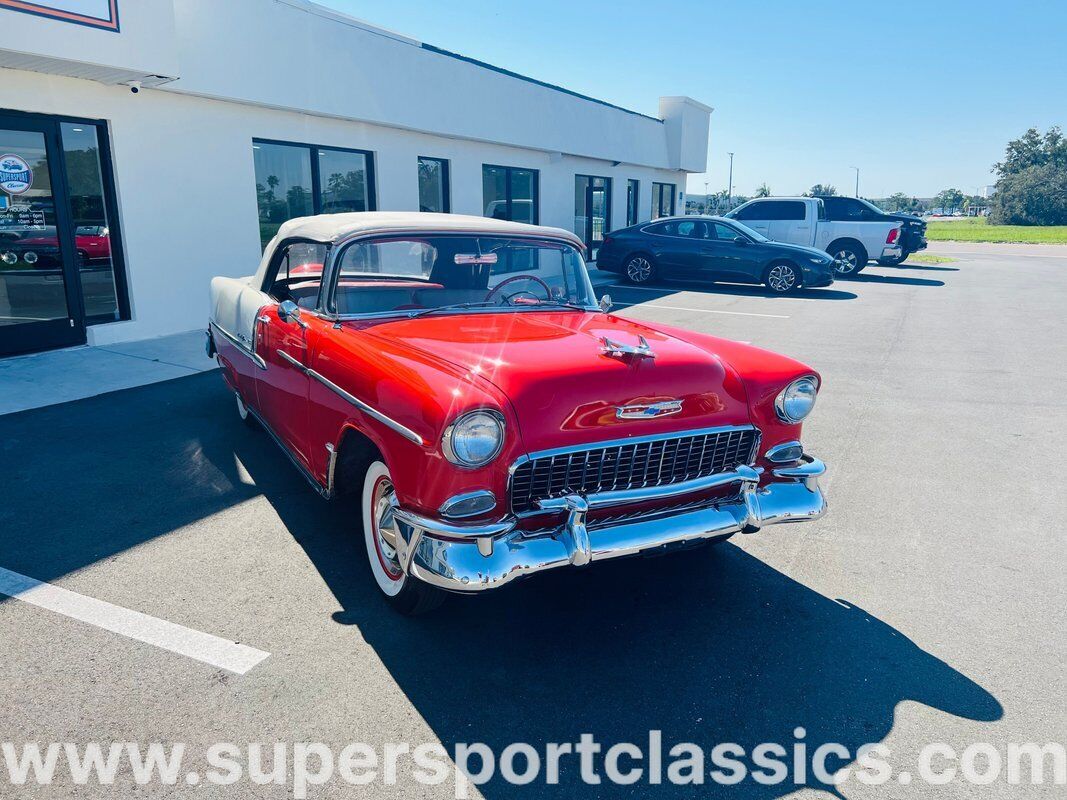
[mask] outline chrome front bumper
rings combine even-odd
[[[533,535],[515,528],[515,519],[479,526],[463,525],[424,517],[396,506],[394,512],[400,537],[398,554],[409,575],[444,589],[459,592],[474,592],[497,588],[524,576],[559,567],[576,566],[738,532],[753,533],[768,525],[814,520],[826,513],[827,503],[817,482],[826,470],[823,463],[807,455],[799,464],[772,468],[773,481],[760,488],[761,471],[744,466],[726,476],[717,476],[716,484],[741,483],[740,499],[678,512],[660,512],[598,527],[588,527],[585,517],[590,508],[606,505],[603,497],[571,495],[542,502],[543,509],[566,512],[565,522],[555,529]]]

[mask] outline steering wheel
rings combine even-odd
[[[523,280],[528,280],[533,281],[540,285],[545,291],[545,300],[552,300],[552,295],[551,288],[541,279],[532,275],[520,274],[505,279],[488,292],[484,300],[486,303],[505,286],[513,282]],[[503,298],[506,302],[510,302],[511,298],[521,294],[529,294],[540,300],[531,290],[521,290]]]

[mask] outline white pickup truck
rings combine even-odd
[[[901,240],[902,223],[883,221],[832,221],[828,219],[823,201],[818,198],[792,197],[754,198],[724,216],[743,223],[772,240],[785,243],[813,247],[824,250],[834,258],[836,271],[839,276],[853,275],[861,271],[871,259],[885,259],[898,258],[902,255]]]

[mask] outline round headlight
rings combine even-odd
[[[808,416],[814,407],[817,394],[817,383],[815,377],[804,377],[791,382],[778,396],[775,403],[777,414],[782,421],[793,424],[798,423]]]
[[[480,410],[463,415],[456,420],[445,430],[442,440],[442,449],[447,459],[453,463],[465,467],[479,467],[489,462],[497,456],[502,448],[504,436],[504,419],[498,412]]]

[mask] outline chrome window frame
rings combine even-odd
[[[595,293],[581,246],[568,238],[556,236],[521,233],[507,233],[479,230],[447,230],[420,228],[398,228],[356,232],[328,244],[329,250],[323,276],[323,282],[316,311],[321,318],[334,322],[397,318],[410,317],[410,312],[401,311],[371,312],[359,314],[339,314],[331,308],[340,272],[340,263],[347,248],[361,241],[409,236],[429,237],[435,236],[502,238],[558,243],[573,250],[581,260],[583,273],[591,304],[582,307],[584,311],[599,313],[601,309],[595,303]],[[456,312],[474,314],[484,312],[500,313],[500,309],[469,309]],[[538,311],[537,307],[508,309],[507,313]],[[540,310],[559,310],[558,307]]]

